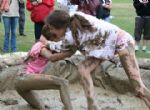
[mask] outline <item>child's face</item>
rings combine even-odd
[[[52,35],[51,40],[55,41],[59,41],[63,39],[64,35],[65,35],[66,29],[62,28],[60,29],[56,29],[54,28],[49,31],[51,32],[53,36]]]

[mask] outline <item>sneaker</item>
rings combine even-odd
[[[139,51],[139,46],[137,45],[135,45],[135,52]]]
[[[26,34],[22,33],[21,32],[20,36],[26,36]]]
[[[147,50],[146,53],[150,53],[150,51]]]
[[[148,47],[144,46],[142,47],[142,51],[146,53],[147,52],[147,48]]]

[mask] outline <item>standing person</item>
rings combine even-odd
[[[78,5],[78,10],[90,15],[95,16],[96,16],[96,11],[97,9],[100,5],[100,1],[98,0],[70,0],[71,3],[77,5]]]
[[[148,107],[150,108],[150,91],[145,86],[141,78],[140,73],[139,67],[135,56],[134,45],[134,41],[131,35],[118,27],[114,25],[98,19],[90,15],[85,14],[81,12],[77,12],[72,15],[68,21],[71,25],[67,28],[63,28],[65,33],[60,34],[58,30],[54,30],[50,32],[58,36],[58,34],[64,39],[61,44],[56,42],[47,42],[42,36],[41,41],[46,43],[52,51],[53,50],[72,50],[72,55],[77,50],[79,50],[87,58],[83,61],[82,61],[78,68],[81,78],[80,76],[87,100],[88,106],[88,110],[98,110],[95,98],[94,87],[91,75],[92,73],[96,68],[99,64],[106,60],[110,60],[114,57],[115,53],[118,53],[120,60],[125,71],[135,91],[137,96],[144,100]],[[60,16],[58,19],[58,15],[64,14],[63,11],[58,10],[60,11],[55,11],[50,15],[49,15],[47,20],[47,24],[52,25],[61,25],[56,23],[62,20],[61,19]],[[66,16],[68,16],[67,13]]]
[[[108,22],[110,21],[110,14],[112,7],[112,0],[101,0],[102,6],[102,19]]]
[[[27,60],[26,60],[24,69],[19,72],[16,78],[15,87],[18,93],[33,107],[38,109],[39,110],[46,110],[46,108],[43,103],[38,96],[33,90],[45,90],[52,89],[59,90],[60,92],[60,97],[64,105],[65,110],[72,110],[72,107],[68,89],[68,84],[67,80],[50,75],[43,74],[43,71],[46,66],[48,63],[48,61],[56,61],[62,58],[62,57],[69,56],[70,53],[69,52],[59,53],[58,54],[54,51],[52,51],[46,48],[46,47],[42,42],[38,41],[33,46],[30,51],[29,51]],[[54,36],[48,31],[53,30],[59,30],[60,33],[64,32],[61,30],[66,27],[63,26],[65,25],[58,27],[56,27],[52,25],[53,29],[51,27],[47,26],[43,26],[42,35],[48,40],[56,41],[60,40],[60,38],[56,36]],[[62,23],[66,23],[64,20]],[[63,17],[65,16],[61,16],[59,17]]]
[[[0,13],[0,23],[1,21],[1,11]]]
[[[44,21],[48,14],[52,11],[53,11],[54,7],[54,0],[27,0],[26,6],[28,11],[32,12],[31,13],[31,19],[34,23],[34,27],[35,41],[38,41],[40,39],[41,33],[42,28],[44,24]]]
[[[147,46],[148,48],[148,42],[150,39],[150,1],[148,0],[133,0],[133,4],[136,11],[137,16],[135,18],[135,27],[134,34],[136,43],[135,50],[136,51],[138,51],[140,48],[140,44],[141,38],[143,35],[143,44],[142,51],[144,52],[148,52]]]
[[[18,0],[8,0],[6,1],[8,5],[7,6],[7,10],[4,10],[2,13],[3,22],[4,26],[4,32],[5,30],[4,37],[3,50],[4,52],[8,52],[10,51],[9,48],[9,43],[11,47],[11,52],[16,52],[16,32],[19,16],[19,8],[18,3],[19,5],[18,1],[19,2]],[[11,35],[11,39],[10,37]]]
[[[24,32],[25,22],[25,2],[22,0],[22,2],[19,2],[19,13],[20,17],[19,18],[19,32],[20,36],[26,36]]]

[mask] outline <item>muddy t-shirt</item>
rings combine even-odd
[[[87,20],[88,20],[93,27],[93,28],[97,30],[93,32],[86,31],[88,32],[82,32],[79,30],[78,29],[78,34],[77,39],[79,43],[78,44],[74,38],[73,39],[72,33],[70,29],[68,29],[65,35],[65,38],[62,43],[62,47],[65,48],[71,49],[75,49],[75,48],[81,51],[85,56],[90,57],[94,57],[104,59],[110,59],[114,57],[114,55],[116,48],[117,34],[118,30],[121,30],[118,27],[112,24],[106,22],[102,20],[100,20],[90,15],[85,14],[81,12],[77,12],[72,15],[73,16],[75,14],[82,16]]]

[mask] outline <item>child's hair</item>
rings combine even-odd
[[[61,10],[56,10],[54,11],[48,15],[47,20],[46,18],[45,24],[52,26],[57,29],[67,28],[69,26],[70,22],[70,18],[69,14],[65,11]]]
[[[47,18],[45,22],[45,23],[47,26],[48,29],[48,26],[52,26],[57,29],[65,28],[70,27],[71,30],[74,38],[77,42],[78,34],[78,30],[80,30],[82,32],[88,31],[90,32],[94,32],[95,30],[95,28],[93,28],[89,21],[83,17],[84,16],[78,15],[76,14],[71,17],[70,17],[68,13],[62,10],[56,10],[52,12]],[[46,32],[46,35],[48,35],[48,32]]]

